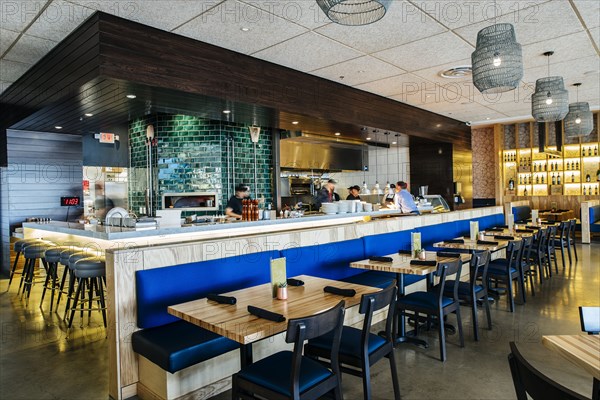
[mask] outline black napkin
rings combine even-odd
[[[411,265],[426,266],[435,266],[437,265],[437,261],[433,260],[411,260],[410,263]]]
[[[499,243],[495,241],[477,240],[477,244],[484,245],[498,245]]]
[[[353,289],[343,289],[331,286],[325,286],[323,290],[328,293],[339,295],[347,297],[352,297],[356,295],[356,291]]]
[[[514,238],[513,236],[499,235],[494,235],[494,239],[505,240],[514,240]]]
[[[261,318],[276,322],[282,322],[286,320],[286,319],[283,315],[259,308],[254,306],[248,305],[247,309],[249,313],[258,317]]]
[[[236,304],[237,301],[235,297],[228,296],[224,296],[213,293],[210,293],[206,295],[206,299],[211,300],[217,302],[221,304],[228,304],[232,305]]]
[[[536,231],[532,229],[516,229],[516,232],[521,233],[533,233]]]
[[[459,257],[462,255],[460,253],[448,252],[442,251],[440,251],[436,253],[436,256],[440,257],[444,257],[455,258]]]
[[[505,231],[503,230],[506,228],[497,227],[493,227],[495,228],[490,228],[486,229],[486,231],[499,232]]]
[[[383,262],[393,262],[393,259],[390,257],[380,257],[374,256],[369,258],[370,261]]]
[[[555,222],[543,221],[542,220],[542,224],[545,225],[555,225]]]
[[[444,243],[460,244],[464,244],[465,243],[464,239],[452,239],[444,241]]]
[[[287,284],[290,286],[302,286],[304,285],[304,281],[298,279],[292,278],[287,278]]]
[[[493,228],[500,229],[508,229],[508,225],[498,225]]]
[[[538,230],[541,229],[537,226],[534,226],[528,225],[525,227],[532,230]]]
[[[398,251],[398,254],[403,255],[412,255],[412,254],[411,250],[402,250],[402,249]]]

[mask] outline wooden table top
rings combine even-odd
[[[362,294],[371,293],[381,290],[377,288],[303,275],[295,277],[305,282],[303,287],[288,286],[288,300],[278,300],[271,297],[272,289],[269,283],[222,294],[236,297],[237,301],[236,305],[220,304],[204,298],[168,307],[168,312],[184,320],[243,344],[248,344],[284,332],[287,328],[287,320],[302,317],[313,315],[326,310],[338,304],[340,300],[345,300],[347,308],[359,304]],[[286,317],[286,321],[278,323],[254,316],[247,311],[248,304],[273,312],[282,314]],[[355,297],[345,297],[324,292],[323,288],[328,285],[344,289],[353,289],[357,291]]]
[[[534,236],[536,232],[523,232],[511,231],[507,229],[502,230],[504,231],[483,231],[486,237],[492,237],[496,235],[511,236],[515,237],[516,238],[520,238]],[[485,239],[488,240],[494,240],[492,239]]]
[[[386,262],[372,261],[368,259],[350,263],[350,267],[355,268],[364,269],[387,272],[416,275],[427,275],[436,271],[438,266],[431,266],[411,265],[410,261],[415,260],[412,256],[408,255],[392,254],[387,256],[392,258],[393,262]],[[440,262],[451,261],[455,258],[447,257],[437,257],[435,252],[429,250],[426,254],[426,260]],[[461,260],[464,262],[468,262],[471,257],[469,254],[461,254]]]
[[[507,247],[509,242],[508,240],[497,239],[489,240],[490,241],[498,242],[498,245],[484,244],[477,244],[477,240],[473,240],[472,239],[464,237],[464,244],[456,243],[450,243],[442,242],[434,243],[433,246],[437,248],[455,249],[477,251],[483,251],[488,250],[491,252],[499,251]],[[515,240],[520,240],[520,237],[515,237]]]
[[[600,381],[600,336],[596,335],[585,335],[568,335],[546,336],[542,336],[542,343],[548,348],[560,354],[565,358],[584,369],[594,377]]]

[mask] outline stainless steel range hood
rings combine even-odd
[[[367,160],[367,146],[363,143],[346,139],[332,138],[301,132],[283,132],[281,137],[280,146],[280,165],[282,170],[327,171],[362,171],[363,167],[363,160]]]

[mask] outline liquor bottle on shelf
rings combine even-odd
[[[540,176],[536,175],[536,184],[539,184],[539,177]]]
[[[584,185],[583,190],[583,194],[585,197],[586,193],[586,188]]]
[[[560,185],[561,185],[561,176],[560,174],[556,174],[558,175],[557,178],[557,184]]]
[[[522,185],[522,176],[519,176],[519,185]]]
[[[576,169],[579,170],[579,161],[577,161],[576,164]]]
[[[514,181],[512,177],[511,177],[509,181],[509,190],[514,190]]]
[[[591,182],[591,178],[590,174],[586,174],[586,182]]]
[[[598,195],[599,194],[599,190],[598,186],[596,186],[595,191],[595,195]]]
[[[526,187],[525,186],[524,192],[524,196],[528,196],[528,192]]]
[[[567,170],[570,170],[571,168],[571,164],[570,160],[567,164]]]
[[[552,174],[552,185],[555,185],[556,183],[556,178],[554,174]]]
[[[598,148],[596,145],[594,148],[594,156],[597,156],[598,154]]]
[[[544,184],[545,183],[545,179],[543,174],[541,178],[541,183]]]
[[[588,156],[591,156],[592,154],[592,148],[591,147],[592,146],[588,147]]]
[[[571,178],[571,182],[574,183],[575,182],[575,178],[574,173],[572,173]]]
[[[546,171],[546,165],[544,162],[543,167],[543,171]]]

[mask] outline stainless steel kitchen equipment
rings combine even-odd
[[[162,197],[162,209],[177,208],[183,211],[218,211],[218,194],[215,192],[188,192],[186,193],[164,193]]]

